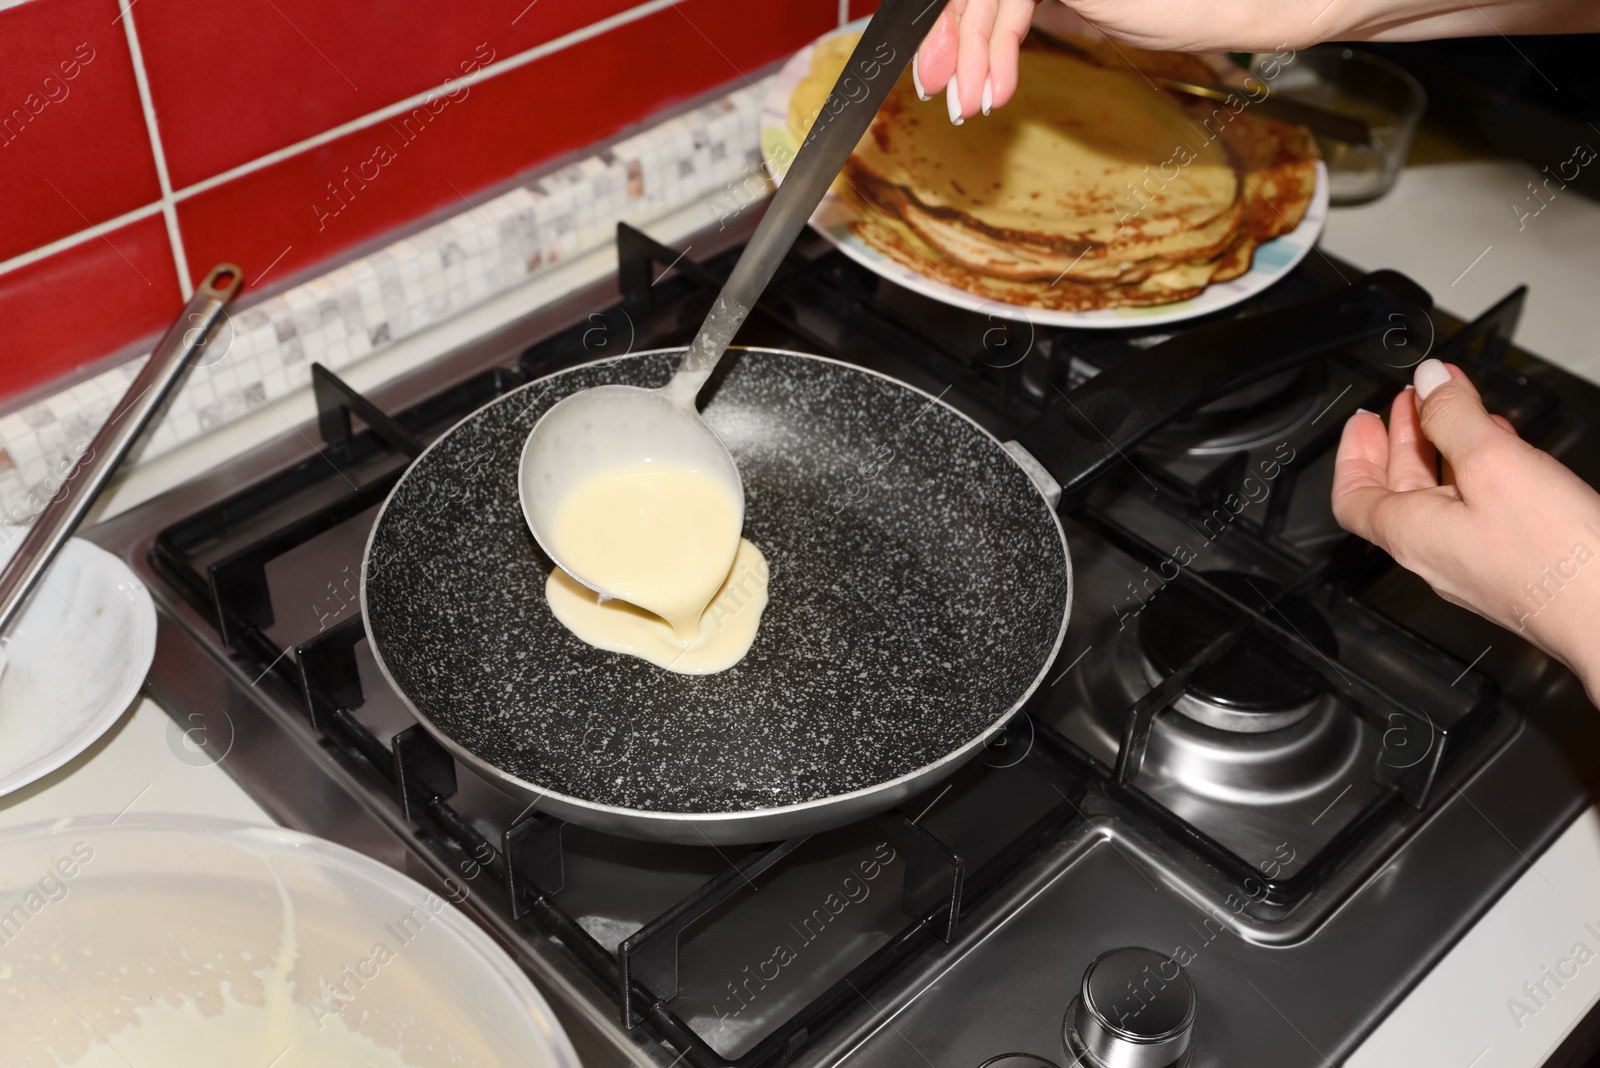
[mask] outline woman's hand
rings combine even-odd
[[[1329,40],[1410,40],[1495,34],[1600,32],[1600,5],[1590,0],[1491,0],[1463,5],[1456,0],[1063,0],[1064,7],[1046,0],[1043,10],[1071,8],[1088,30],[1139,48],[1197,53],[1282,52]],[[1007,103],[1016,89],[1020,42],[1028,31],[1035,0],[951,0],[918,50],[913,69],[919,92],[925,99],[944,91],[952,123]]]
[[[1277,27],[1283,3],[1298,4],[1302,0],[1197,0],[1065,0],[1065,5],[1046,0],[1040,11],[1041,29],[1047,21],[1055,32],[1099,34],[1142,48],[1191,52],[1221,52],[1231,50],[1280,51],[1285,43]],[[944,92],[950,120],[959,125],[964,119],[1006,104],[1017,90],[1020,46],[1034,19],[1036,0],[950,0],[919,48],[912,67],[918,93],[925,100]]]
[[[988,114],[992,107],[1003,106],[1014,94],[1018,79],[1018,56],[1022,39],[1028,33],[1036,0],[951,0],[924,40],[913,60],[913,75],[918,93],[924,99],[945,91],[950,121],[959,125],[967,115]]]
[[[1571,667],[1582,678],[1591,699],[1600,705],[1600,494],[1550,455],[1520,440],[1509,422],[1486,411],[1477,390],[1458,368],[1429,358],[1416,367],[1414,384],[1394,400],[1387,429],[1378,415],[1359,411],[1347,421],[1337,453],[1332,505],[1340,526],[1381,546],[1403,566],[1421,576],[1441,596],[1519,634]]]

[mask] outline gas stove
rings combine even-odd
[[[545,989],[587,1064],[1032,1066],[1313,1066],[1344,1058],[1589,801],[1600,730],[1575,678],[1525,643],[1442,601],[1378,550],[1342,533],[1328,511],[1334,445],[1352,409],[1383,409],[1424,352],[1463,364],[1525,436],[1600,482],[1600,392],[1510,345],[1523,294],[1517,291],[1470,323],[1410,308],[1375,345],[1326,357],[1203,406],[1145,441],[1063,516],[1077,583],[1067,641],[1044,686],[978,760],[897,811],[824,834],[741,850],[635,842],[559,823],[456,767],[383,682],[365,642],[359,606],[360,558],[378,506],[419,448],[491,398],[575,362],[688,342],[754,219],[676,250],[621,227],[618,278],[530,316],[366,397],[318,370],[319,421],[97,528],[92,537],[128,560],[150,586],[162,616],[151,690],[206,760],[216,760],[281,823],[349,845],[411,874],[477,919]],[[942,396],[1004,440],[1016,436],[1058,393],[1185,327],[1073,332],[956,310],[891,286],[808,235],[797,246],[737,341],[857,361]],[[1224,317],[1286,306],[1345,286],[1360,273],[1317,252],[1277,285]],[[602,723],[592,734],[598,751],[618,742]]]

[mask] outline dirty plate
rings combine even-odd
[[[57,769],[83,751],[112,726],[136,698],[153,658],[158,623],[149,592],[121,560],[83,539],[69,540],[5,640],[6,667],[0,678],[0,795],[7,794]],[[0,526],[0,567],[4,566],[22,540],[22,528]]]

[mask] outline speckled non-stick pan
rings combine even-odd
[[[746,535],[768,556],[770,599],[755,644],[739,665],[717,675],[687,676],[582,643],[553,618],[542,591],[552,562],[538,549],[519,508],[516,476],[524,438],[542,413],[571,392],[610,382],[655,387],[669,378],[682,350],[640,353],[582,366],[536,381],[489,404],[433,443],[403,476],[382,509],[367,546],[363,594],[367,632],[380,667],[420,720],[457,758],[497,784],[572,822],[635,837],[699,844],[771,841],[835,826],[887,808],[954,771],[1015,713],[1040,683],[1062,642],[1072,599],[1068,548],[1054,510],[1057,484],[1074,496],[1143,436],[1189,405],[1372,331],[1369,319],[1390,292],[1368,283],[1340,299],[1251,319],[1247,334],[1232,324],[1186,334],[1088,382],[1007,446],[945,403],[895,380],[843,363],[782,351],[732,350],[701,398],[704,417],[728,443],[746,484]]]
[[[1063,637],[1072,579],[1062,530],[1047,502],[996,440],[955,410],[910,387],[848,365],[779,351],[733,350],[701,400],[704,417],[729,445],[745,481],[747,537],[767,554],[770,597],[755,644],[739,665],[716,675],[689,677],[582,643],[552,617],[543,590],[551,565],[528,530],[518,503],[517,470],[524,439],[542,412],[571,392],[608,382],[656,387],[669,378],[680,351],[637,354],[583,366],[525,386],[470,416],[421,455],[386,502],[369,542],[364,590],[368,636],[387,675],[423,721],[464,763],[563,818],[624,834],[697,843],[776,840],[890,806],[968,758],[1035,687]]]

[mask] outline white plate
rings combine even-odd
[[[119,718],[137,696],[154,656],[157,626],[155,608],[146,588],[120,559],[88,542],[73,538],[62,550],[11,631],[4,647],[9,664],[0,679],[0,796],[9,793],[57,769],[93,743]],[[7,562],[21,541],[22,529],[0,526],[0,566]]]
[[[1191,299],[1161,305],[1074,312],[1043,309],[995,301],[940,282],[884,256],[850,232],[849,226],[860,216],[830,189],[810,219],[811,226],[850,257],[882,277],[933,299],[987,315],[1051,326],[1106,329],[1162,325],[1204,316],[1240,302],[1264,290],[1294,268],[1312,248],[1325,225],[1329,204],[1327,169],[1319,159],[1313,199],[1296,229],[1255,248],[1251,269],[1234,280],[1213,284]],[[776,153],[782,160],[792,160],[799,142],[787,127],[788,104],[795,89],[810,70],[814,50],[820,41],[848,33],[859,33],[866,23],[864,18],[823,36],[791,57],[772,80],[763,105],[760,130],[762,151],[775,180],[781,181],[780,165],[773,162]],[[936,101],[926,104],[942,116],[944,103]]]

